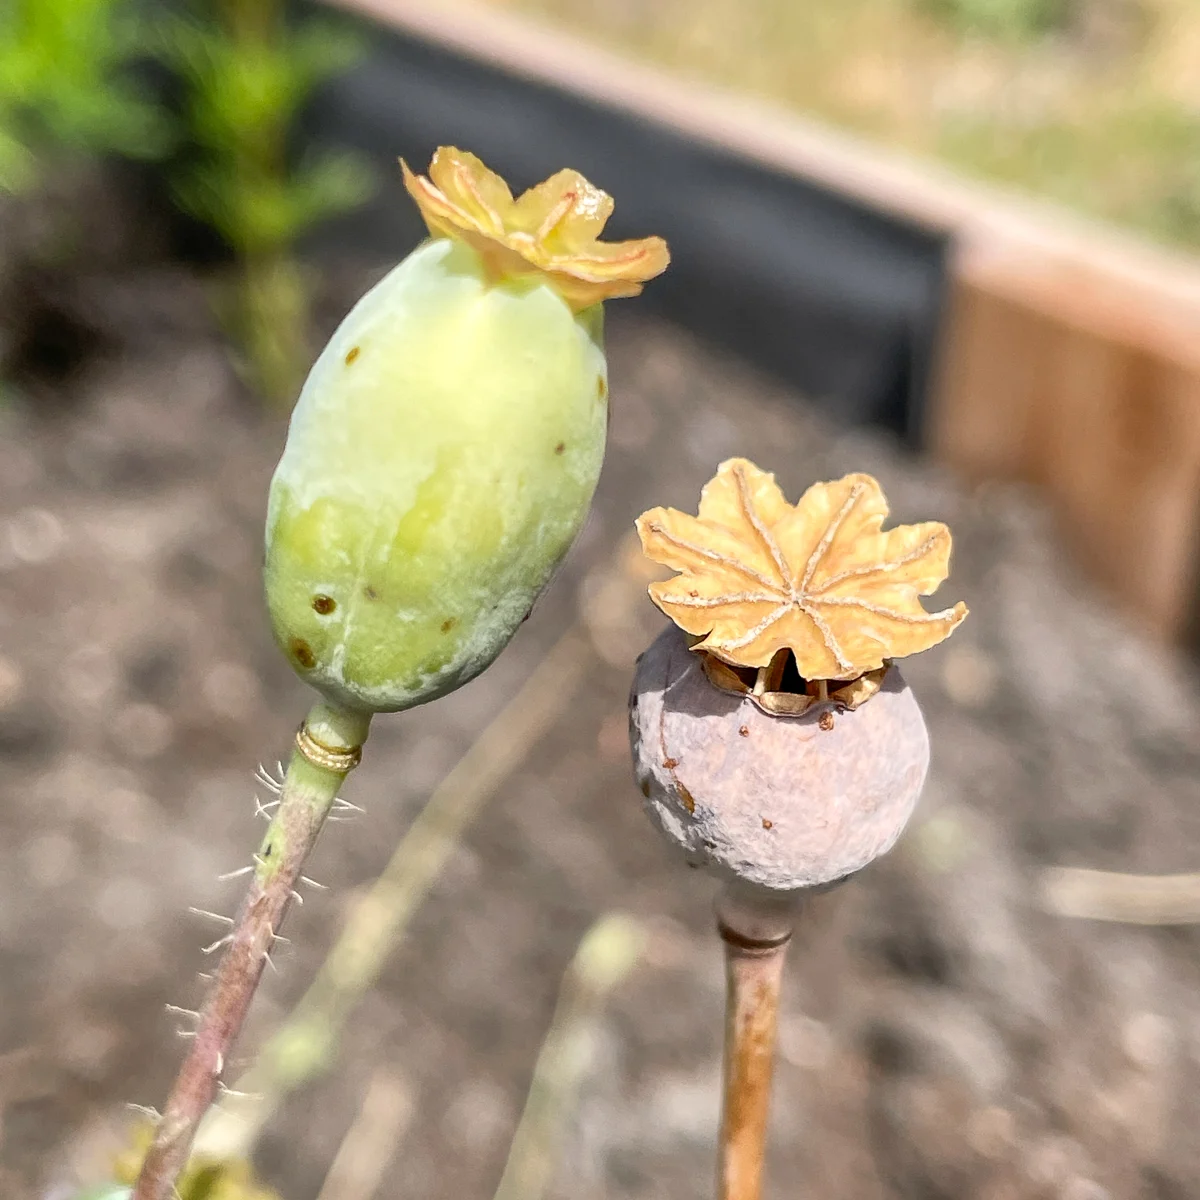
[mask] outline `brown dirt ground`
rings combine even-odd
[[[934,768],[918,814],[898,850],[860,878],[810,905],[788,966],[769,1167],[771,1196],[1102,1200],[1188,1197],[1200,1193],[1200,946],[1193,928],[1138,928],[1061,919],[1038,909],[1038,870],[1061,863],[1150,872],[1187,872],[1200,862],[1200,694],[1190,666],[1139,637],[1072,569],[1043,510],[1019,487],[967,489],[873,433],[834,431],[796,396],[670,327],[639,319],[631,302],[611,317],[612,445],[594,516],[561,576],[498,664],[461,692],[424,710],[380,720],[348,793],[368,814],[327,831],[311,871],[332,889],[292,914],[278,976],[267,976],[242,1053],[248,1056],[309,981],[353,895],[378,872],[426,795],[574,617],[581,579],[609,560],[636,513],[656,502],[689,507],[719,460],[741,453],[774,470],[791,497],[813,480],[864,468],[881,478],[899,520],[944,518],[957,537],[949,598],[965,597],[974,612],[962,631],[906,669],[933,731]],[[0,1196],[22,1200],[87,1169],[123,1129],[126,1103],[160,1104],[180,1051],[164,1003],[195,1004],[207,927],[186,906],[232,910],[238,886],[215,877],[246,860],[259,835],[251,805],[253,766],[281,755],[308,697],[268,639],[258,577],[265,491],[285,430],[245,400],[208,323],[199,286],[178,274],[151,271],[93,285],[111,351],[76,376],[0,411]],[[633,657],[659,626],[647,602],[610,663],[596,655],[585,687],[475,823],[351,1027],[337,1069],[284,1108],[259,1147],[262,1172],[290,1200],[311,1200],[379,1066],[402,1078],[416,1106],[379,1196],[444,1200],[491,1195],[567,960],[590,922],[616,908],[652,921],[651,951],[609,1004],[553,1193],[574,1200],[673,1200],[710,1194],[723,979],[710,913],[713,883],[673,861],[642,815],[628,765],[624,711]]]

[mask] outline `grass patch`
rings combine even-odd
[[[657,0],[653,5],[631,0],[485,0],[492,6],[536,17],[687,77],[754,94],[910,152],[936,158],[973,175],[1052,199],[1172,243],[1200,248],[1200,5],[1194,0],[803,0]]]

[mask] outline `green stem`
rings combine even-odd
[[[302,870],[349,770],[355,765],[369,728],[370,715],[318,702],[300,729],[280,795],[280,802],[254,860],[253,878],[238,916],[224,941],[227,946],[201,1014],[191,1049],[180,1068],[130,1200],[169,1200],[175,1194],[175,1182],[186,1164],[200,1122],[213,1101],[233,1045],[238,1036]]]
[[[206,1122],[199,1141],[206,1155],[224,1159],[247,1156],[265,1122],[290,1093],[328,1068],[351,1012],[378,979],[386,961],[473,817],[567,706],[583,681],[591,652],[577,628],[566,631],[517,692],[435,790],[377,881],[356,905],[312,984],[280,1029],[266,1043],[249,1070]]]
[[[251,383],[260,396],[276,407],[289,408],[294,404],[308,367],[310,352],[308,341],[309,309],[308,287],[303,268],[283,249],[244,252],[236,287],[237,337],[240,341]]]

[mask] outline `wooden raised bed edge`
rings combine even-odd
[[[1194,635],[1200,534],[1200,259],[1152,246],[1039,203],[1006,195],[743,97],[681,81],[523,19],[463,4],[430,5],[424,0],[327,0],[436,48],[683,136],[726,153],[731,164],[754,162],[948,241],[950,281],[938,341],[936,369],[919,378],[930,397],[908,420],[933,452],[974,479],[1020,477],[1043,487],[1083,560],[1151,630],[1170,638]]]

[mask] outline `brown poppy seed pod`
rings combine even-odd
[[[670,625],[639,659],[630,701],[630,726],[635,774],[651,819],[693,864],[708,866],[724,877],[784,893],[828,884],[851,875],[891,848],[907,823],[923,785],[929,762],[929,739],[918,704],[894,663],[887,670],[878,693],[855,710],[844,710],[834,701],[816,703],[800,716],[770,715],[751,699],[714,687],[680,629]]]
[[[789,504],[772,476],[745,459],[729,459],[703,488],[696,516],[666,507],[644,512],[636,524],[646,557],[679,573],[648,588],[653,601],[673,622],[639,659],[629,703],[634,772],[653,822],[696,865],[706,865],[727,880],[716,909],[727,975],[722,1113],[717,1166],[717,1200],[760,1200],[783,959],[802,896],[845,879],[891,848],[908,822],[929,766],[929,739],[919,707],[892,660],[927,649],[948,637],[968,614],[964,604],[931,613],[919,602],[946,578],[951,548],[950,531],[939,521],[882,529],[889,510],[878,481],[863,473],[812,485],[795,505]]]

